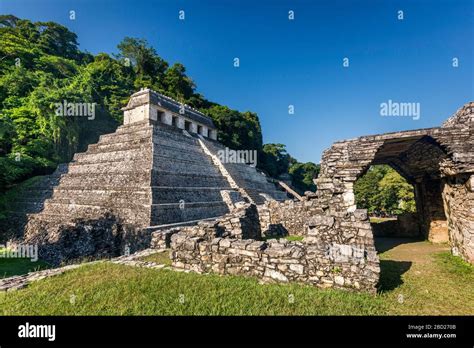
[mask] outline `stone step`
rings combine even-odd
[[[154,137],[153,139],[153,143],[156,149],[156,147],[167,146],[186,151],[190,151],[188,150],[199,152],[203,152],[201,148],[197,142],[190,143],[188,142],[183,142],[182,139],[171,139],[164,137]]]
[[[91,163],[71,162],[69,169],[69,173],[114,173],[112,174],[134,171],[140,172],[150,170],[151,168],[151,160],[144,159],[140,161],[137,160],[133,161],[103,161],[99,163]]]
[[[151,233],[159,233],[165,230],[178,227],[185,226],[190,226],[195,225],[202,221],[211,221],[216,219],[220,217],[221,216],[217,216],[215,217],[211,217],[203,219],[185,221],[183,222],[172,223],[159,225],[151,226],[146,227],[146,230]]]
[[[158,225],[189,221],[203,219],[212,217],[221,216],[229,212],[227,205],[221,201],[215,202],[196,202],[185,204],[183,209],[180,209],[179,203],[175,204],[156,204],[152,206],[151,225]]]
[[[104,216],[109,213],[118,217],[127,223],[133,224],[137,222],[141,224],[145,223],[149,226],[150,209],[149,205],[137,204],[130,202],[122,204],[116,203],[113,207],[109,206],[105,207],[101,205],[88,204],[82,203],[84,204],[68,204],[47,200],[44,204],[44,209],[41,213],[29,215],[36,217],[52,215],[55,216],[62,216],[61,221],[66,221],[78,219],[97,219]]]
[[[97,220],[109,213],[120,217],[122,221],[129,223],[136,221],[145,221],[150,216],[146,206],[133,204],[112,208],[86,204],[78,204],[70,205],[53,202],[46,202],[44,211],[38,214],[33,214],[29,215],[29,220],[40,220],[51,221],[60,223],[81,220]],[[155,204],[151,206],[151,222],[147,225],[158,225],[197,220],[221,216],[229,212],[226,204],[220,200],[216,202],[196,202],[185,204],[184,209],[180,209],[180,204]]]
[[[23,185],[19,188],[19,192],[31,192],[41,190],[46,190],[58,184],[62,176],[58,175],[45,175],[43,176],[36,177],[36,181],[27,186]]]
[[[249,176],[233,173],[231,172],[230,174],[234,180],[238,185],[242,187],[252,189],[269,190],[273,190],[277,187],[264,176],[260,174],[248,175]]]
[[[111,151],[115,151],[135,148],[138,146],[142,148],[148,148],[152,143],[157,147],[164,147],[179,150],[179,151],[183,150],[187,152],[195,152],[204,153],[199,145],[199,144],[193,141],[192,143],[187,142],[183,143],[183,139],[172,139],[164,137],[154,137],[152,140],[151,137],[142,137],[142,138],[127,140],[129,141],[115,142],[112,143],[108,142],[104,143],[100,142],[95,144],[90,144],[88,148],[87,153],[101,153]]]
[[[132,131],[117,133],[113,133],[109,134],[101,135],[98,142],[102,145],[104,144],[121,143],[129,141],[136,140],[144,138],[151,138],[153,130],[150,126],[150,128],[145,128]]]
[[[153,186],[169,186],[192,187],[197,186],[216,187],[220,187],[231,188],[229,184],[225,178],[219,173],[211,174],[213,175],[202,173],[178,173],[166,170],[153,170],[152,177],[152,182],[151,180]]]
[[[114,196],[141,195],[145,195],[151,200],[151,190],[150,186],[133,187],[128,185],[118,186],[119,185],[111,186],[83,186],[61,185],[54,188],[53,191],[53,196],[50,198],[67,198],[71,195],[75,195],[86,198],[95,195],[106,195],[113,199]]]
[[[218,201],[222,199],[221,191],[225,190],[229,191],[229,188],[223,187],[152,187],[153,199],[153,203],[178,203],[182,202],[184,204],[193,202],[212,201]]]
[[[282,200],[287,199],[285,194],[279,193],[273,183],[269,182],[269,178],[258,171],[255,167],[242,163],[222,163],[226,170],[238,186],[244,188],[254,200],[257,204],[261,204],[266,200],[258,193],[264,193],[277,200]],[[216,156],[219,150],[225,150],[225,146],[218,143],[205,140],[204,143],[213,154]]]
[[[196,138],[187,136],[180,130],[176,132],[175,131],[171,132],[163,129],[161,128],[155,127],[153,130],[153,138],[156,139],[165,139],[169,141],[176,141],[185,144],[191,145],[195,145],[199,146],[199,145]]]
[[[186,165],[189,164],[199,164],[203,165],[214,166],[210,157],[204,154],[200,154],[196,153],[189,156],[184,151],[180,152],[173,152],[163,153],[167,150],[163,151],[156,149],[158,150],[153,152],[155,164],[158,162],[169,161],[173,161],[177,163],[182,163]]]
[[[71,225],[79,221],[85,221],[96,222],[102,219],[106,216],[115,217],[120,221],[124,221],[128,224],[134,224],[145,227],[149,225],[149,211],[139,211],[132,209],[114,209],[113,212],[112,210],[101,207],[86,206],[88,207],[75,206],[74,208],[69,209],[61,209],[58,211],[53,209],[49,209],[37,214],[28,214],[28,223],[33,224],[44,221],[54,223],[54,225]]]
[[[54,192],[56,193],[44,203],[54,203],[70,205],[71,204],[88,205],[101,206],[106,207],[124,206],[133,202],[133,204],[144,204],[142,205],[150,204],[152,200],[151,190],[147,191],[136,191],[128,190],[130,191],[94,190],[78,190],[62,189]]]
[[[123,171],[119,173],[114,173],[111,176],[108,172],[104,172],[69,173],[61,178],[61,187],[77,186],[92,187],[112,187],[125,185],[129,187],[140,187],[149,185],[151,181],[151,170],[146,171]]]
[[[262,204],[267,200],[264,196],[260,195],[262,194],[266,195],[275,200],[279,201],[283,201],[289,199],[285,193],[279,191],[273,190],[275,191],[271,191],[251,190],[247,189],[245,190],[249,195],[253,200],[254,200],[256,204]]]
[[[233,176],[233,177],[235,181],[239,186],[251,189],[270,190],[274,190],[276,186],[272,183],[265,181],[258,181],[248,180],[244,177]]]
[[[176,173],[185,174],[189,174],[198,173],[206,175],[217,175],[221,172],[210,163],[208,158],[204,158],[200,161],[180,160],[179,158],[163,157],[157,157],[153,169],[159,171],[164,170]]]
[[[142,120],[144,121],[140,121],[136,122],[118,126],[116,130],[116,133],[121,133],[142,128],[150,127],[150,121],[148,120]]]
[[[143,157],[143,155],[149,153],[151,145],[148,146],[148,148],[143,146],[137,145],[131,146],[129,145],[128,147],[119,149],[98,150],[89,152],[89,151],[81,153],[76,153],[72,159],[76,162],[82,162],[86,163],[89,162],[96,163],[100,161],[106,160],[111,161],[119,161],[121,160],[128,161]]]
[[[160,146],[162,147],[155,147],[153,153],[155,160],[159,161],[163,159],[161,158],[168,159],[176,159],[185,161],[198,162],[202,163],[203,162],[207,163],[212,166],[212,160],[202,152],[190,151],[168,147]]]
[[[110,150],[110,151],[123,149],[128,147],[132,147],[138,145],[146,147],[146,146],[150,146],[151,142],[151,137],[140,137],[142,138],[133,139],[126,141],[114,143],[103,143],[99,142],[94,144],[89,144],[87,152],[92,153],[100,152]]]
[[[16,200],[15,202],[11,202],[11,203],[8,208],[9,213],[37,213],[43,210],[44,206],[44,201],[47,199],[36,199],[32,198],[31,200],[23,199]]]
[[[268,182],[269,178],[261,173],[257,171],[257,169],[246,164],[242,164],[226,163],[224,165],[229,173],[239,177],[245,178],[247,180],[251,181]]]
[[[156,152],[161,150],[176,153],[187,153],[191,154],[195,156],[207,156],[199,146],[189,145],[184,145],[177,142],[164,141],[161,143],[158,142],[161,140],[155,139],[153,143],[153,151]]]

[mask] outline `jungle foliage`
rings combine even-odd
[[[143,87],[148,87],[189,105],[212,117],[219,131],[219,140],[229,148],[257,150],[261,161],[259,168],[268,173],[275,176],[290,172],[296,187],[300,189],[315,188],[311,180],[316,171],[314,164],[302,164],[293,159],[287,163],[286,150],[273,144],[263,145],[260,122],[257,114],[250,111],[241,112],[208,100],[196,91],[196,84],[186,73],[186,69],[181,63],[169,64],[143,39],[126,37],[117,45],[118,53],[114,55],[103,53],[93,55],[79,49],[77,35],[58,23],[50,22],[34,22],[9,15],[0,15],[0,193],[31,177],[52,172],[57,164],[70,161],[74,153],[86,150],[88,144],[96,142],[101,134],[113,132],[122,121],[121,107],[125,106],[130,95]],[[95,117],[92,121],[85,117],[60,117],[55,114],[56,104],[64,101],[80,103],[96,103]]]

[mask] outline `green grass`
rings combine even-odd
[[[147,262],[154,262],[158,264],[163,264],[169,266],[172,264],[171,259],[169,253],[169,251],[164,251],[156,253],[150,255],[139,258],[139,260]]]
[[[302,236],[294,235],[290,235],[292,236],[288,236],[284,238],[290,241],[302,241],[304,237]]]
[[[380,255],[381,261],[381,288],[379,296],[383,297],[388,305],[390,314],[429,315],[474,315],[474,267],[464,261],[459,257],[454,256],[448,251],[435,252],[424,255],[425,250],[429,248],[439,248],[439,246],[434,247],[431,243],[423,241],[409,244],[412,253],[421,253],[415,262],[402,261],[396,259],[397,254],[396,250],[391,250]]]
[[[377,295],[330,289],[324,290],[300,284],[259,284],[257,279],[235,276],[199,275],[200,274],[141,268],[103,262],[84,266],[58,276],[34,282],[24,289],[0,294],[0,315],[7,315],[379,315],[398,314],[409,315],[474,314],[474,290],[473,267],[444,251],[445,247],[434,246],[427,242],[415,242],[394,247],[381,255],[382,267],[381,289]],[[159,253],[145,257],[150,261],[161,260],[165,254]],[[418,257],[412,262],[405,261],[405,256],[414,254]]]
[[[16,275],[20,275],[25,274],[29,272],[36,271],[49,268],[50,266],[46,262],[39,260],[34,263],[31,259],[25,258],[5,258],[6,249],[0,249],[0,278],[4,278],[9,277]]]
[[[444,271],[452,275],[456,275],[474,283],[474,267],[460,258],[453,256],[450,252],[440,253],[435,255],[436,262]]]
[[[263,240],[266,241],[273,239],[285,239],[289,241],[302,241],[304,237],[303,236],[293,235],[287,235],[289,236],[279,237],[263,237]]]
[[[397,218],[383,218],[375,217],[371,217],[369,219],[371,224],[372,223],[381,223],[389,221],[397,220]]]
[[[163,270],[145,269],[107,263],[101,263],[83,267],[56,277],[32,283],[27,289],[0,294],[0,315],[47,315],[236,315],[287,315],[304,314],[308,315],[353,314],[379,314],[383,304],[380,299],[368,294],[349,294],[343,291],[320,291],[312,287],[297,285],[260,285],[256,279],[233,276],[203,275]],[[74,297],[74,305],[70,300]]]

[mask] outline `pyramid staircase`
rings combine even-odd
[[[267,200],[272,199],[281,201],[289,198],[286,193],[277,189],[274,183],[263,173],[257,170],[255,167],[241,163],[231,163],[225,162],[221,164],[225,167],[227,172],[232,178],[238,187],[242,188],[247,195],[257,205],[262,204]],[[225,146],[218,142],[204,139],[201,139],[205,146],[213,155],[218,156],[219,151],[224,151],[226,150]]]
[[[60,165],[54,174],[40,178],[26,190],[19,200],[12,205],[12,215],[26,217],[19,226],[21,230],[26,223],[25,237],[32,237],[42,225],[44,230],[56,225],[72,225],[77,221],[99,219],[108,213],[124,222],[137,227],[157,229],[164,225],[186,223],[220,216],[229,212],[229,206],[222,198],[222,191],[240,192],[257,204],[262,204],[266,199],[287,200],[285,193],[276,189],[275,185],[253,167],[238,163],[222,163],[228,173],[223,173],[210,154],[226,148],[219,143],[162,123],[147,120],[118,127],[115,133],[100,136],[98,143],[89,145],[87,152],[75,154],[73,160],[68,165]]]

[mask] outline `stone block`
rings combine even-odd
[[[266,268],[265,270],[264,277],[267,277],[273,279],[277,281],[284,282],[288,282],[288,278],[283,274],[282,273],[272,269]]]

